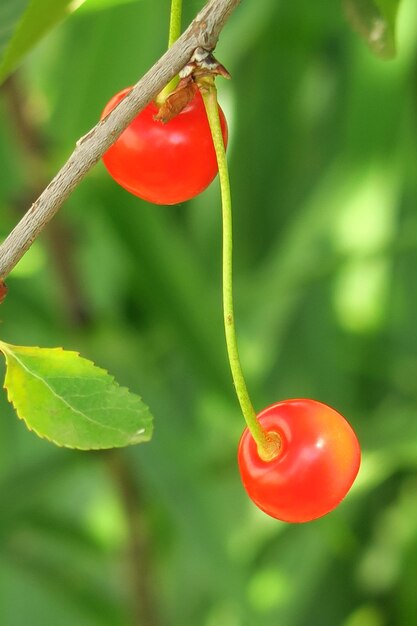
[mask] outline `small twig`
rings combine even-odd
[[[5,81],[2,87],[2,91],[6,94],[9,115],[13,122],[13,125],[22,145],[30,156],[35,156],[35,160],[38,155],[43,155],[46,149],[46,143],[40,133],[38,128],[29,115],[29,111],[25,103],[22,102],[22,98],[21,85],[19,79],[19,75],[15,73]]]
[[[28,170],[26,181],[27,189],[23,190],[12,204],[17,214],[21,216],[29,201],[33,201],[44,188],[48,181],[46,174],[46,166],[48,145],[34,116],[30,112],[23,84],[17,72],[4,83],[0,91],[4,94],[10,120],[15,131],[21,150],[21,156]],[[46,234],[46,243],[53,262],[53,266],[58,275],[63,288],[63,295],[66,313],[70,322],[77,326],[82,326],[88,323],[89,317],[87,304],[83,295],[82,287],[73,263],[74,257],[74,239],[68,226],[61,220],[57,219],[51,225]]]
[[[76,147],[68,160],[0,247],[0,279],[5,279],[44,228],[82,179],[135,117],[186,64],[197,47],[202,47],[211,50],[215,47],[221,30],[232,12],[241,0],[210,0],[184,33],[147,73],[139,80],[129,93],[111,113],[77,142]]]
[[[107,467],[114,482],[124,510],[128,533],[127,542],[126,561],[128,573],[128,582],[131,594],[131,604],[132,622],[139,625],[154,626],[158,625],[157,595],[154,591],[154,586],[152,582],[150,541],[149,540],[149,528],[141,509],[141,495],[137,475],[132,472],[126,453],[119,449],[106,453]]]

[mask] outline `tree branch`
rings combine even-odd
[[[0,90],[4,95],[9,115],[9,119],[17,138],[23,163],[28,172],[25,183],[26,188],[20,191],[17,197],[9,202],[20,219],[29,202],[33,201],[48,183],[45,164],[48,152],[48,142],[41,132],[41,127],[27,105],[27,96],[24,83],[17,72],[4,83]],[[74,262],[76,250],[74,233],[67,223],[58,218],[52,222],[46,234],[46,243],[54,268],[62,288],[62,298],[66,315],[70,323],[79,327],[86,325],[89,321],[88,304],[84,297],[82,286]]]
[[[143,512],[142,494],[137,475],[132,469],[129,458],[123,450],[118,449],[104,452],[104,457],[107,462],[107,466],[116,488],[124,511],[127,526],[126,559],[127,584],[131,592],[131,602],[132,624],[151,626],[156,626],[160,623],[158,611],[157,594],[155,590],[155,581],[153,580],[151,535],[148,521]]]
[[[185,32],[159,60],[136,84],[129,93],[111,113],[77,142],[75,150],[61,169],[0,247],[0,280],[4,280],[29,248],[33,242],[87,173],[95,165],[110,146],[137,115],[187,63],[195,49],[200,46],[209,50],[214,49],[221,31],[230,15],[241,0],[209,0]]]

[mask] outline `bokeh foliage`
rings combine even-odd
[[[409,626],[417,621],[417,331],[416,265],[417,261],[417,117],[416,113],[417,9],[414,0],[404,0],[398,19],[398,58],[385,63],[374,57],[346,22],[339,3],[248,1],[243,2],[224,29],[216,54],[233,75],[232,83],[218,82],[221,102],[230,119],[231,139],[229,151],[234,202],[236,310],[243,365],[258,409],[285,397],[310,396],[333,405],[351,421],[363,444],[363,467],[350,497],[332,514],[309,525],[285,525],[263,516],[248,500],[240,484],[235,458],[237,441],[243,427],[227,367],[222,325],[220,277],[220,209],[217,183],[193,202],[174,208],[149,206],[118,188],[99,165],[70,198],[55,221],[53,233],[35,245],[8,280],[10,294],[1,309],[3,339],[16,344],[55,346],[76,350],[113,372],[121,384],[139,391],[156,416],[153,442],[121,453],[81,453],[58,449],[28,432],[1,396],[0,445],[0,621],[8,626],[59,624],[63,626],[152,626],[151,622],[176,626],[312,626]],[[134,82],[164,50],[170,2],[88,2],[46,38],[24,63],[17,86],[34,126],[40,130],[44,144],[27,149],[3,88],[0,104],[0,235],[6,235],[41,183],[55,172],[81,136],[96,122],[105,103],[118,90]],[[141,582],[131,568],[133,528],[139,537]],[[202,3],[185,0],[185,20],[190,21]],[[140,623],[137,602],[152,605]]]

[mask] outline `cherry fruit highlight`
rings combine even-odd
[[[265,431],[279,435],[281,445],[277,456],[270,461],[260,459],[255,441],[246,427],[239,444],[238,455],[239,468],[243,484],[249,496],[261,510],[273,517],[286,522],[307,522],[323,516],[335,508],[346,495],[354,481],[359,469],[361,456],[359,443],[353,430],[345,418],[332,408],[320,402],[308,399],[293,399],[276,403],[263,410],[257,417]]]
[[[166,124],[153,118],[158,112],[157,106],[153,101],[139,114],[103,156],[103,161],[108,171],[115,181],[131,193],[151,203],[171,205],[187,201],[200,193],[212,182],[218,171],[217,162],[209,125],[202,97],[198,91],[182,111]],[[107,104],[102,114],[101,120],[127,95],[131,88],[126,88],[114,96]],[[219,108],[223,139],[226,147],[228,136],[227,124],[223,111]]]

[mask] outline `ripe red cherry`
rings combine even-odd
[[[212,182],[218,171],[215,152],[205,109],[201,94],[197,91],[193,99],[182,111],[166,124],[153,119],[159,110],[154,102],[150,103],[133,121],[104,155],[103,161],[110,174],[120,185],[133,194],[143,199],[156,204],[176,204],[187,200],[199,194]],[[105,117],[126,95],[131,89],[127,88],[115,95],[106,106],[101,117]],[[220,106],[219,110],[224,142],[226,146],[228,136],[226,120]]]
[[[273,517],[286,522],[307,522],[322,516],[334,509],[347,494],[359,470],[361,456],[359,442],[349,423],[336,411],[323,403],[308,399],[294,399],[279,402],[264,409],[257,417],[266,431],[277,433],[281,441],[281,447],[277,456],[272,461],[263,461],[259,456],[256,443],[247,428],[243,433],[239,444],[238,455],[239,468],[244,486],[249,496],[260,509]]]

